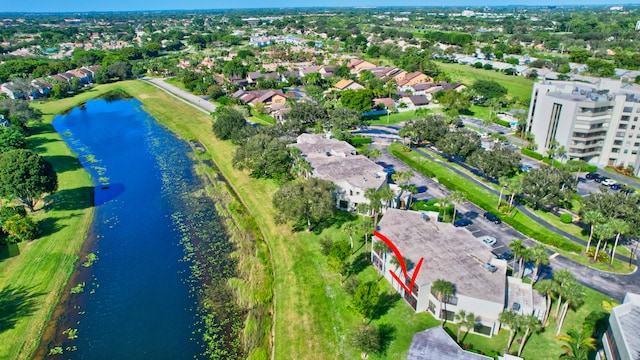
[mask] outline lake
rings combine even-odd
[[[89,267],[78,266],[69,285],[86,284],[81,292],[64,297],[48,330],[53,338],[45,339],[42,346],[47,351],[56,346],[62,347],[64,359],[197,359],[203,351],[200,318],[196,304],[200,278],[194,277],[190,268],[194,254],[189,254],[184,248],[192,248],[191,243],[213,238],[223,254],[231,251],[225,231],[215,211],[214,203],[201,193],[204,186],[194,170],[194,162],[189,156],[193,149],[143,111],[141,103],[135,99],[107,101],[103,99],[90,101],[54,119],[53,125],[90,173],[95,183],[95,214],[85,253],[95,253],[99,259]],[[77,329],[75,340],[63,331],[70,328]],[[221,259],[221,266],[230,266]]]

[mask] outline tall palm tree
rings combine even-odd
[[[457,209],[457,206],[465,200],[465,195],[463,192],[459,191],[456,190],[451,193],[449,197],[450,201],[452,202],[454,206],[454,210],[452,218],[452,223],[455,221]]]
[[[357,231],[359,226],[358,225],[355,221],[349,221],[351,222],[347,222],[342,225],[341,230],[342,232],[348,234],[350,242],[351,249],[355,248],[354,247],[353,234]]]
[[[526,329],[522,339],[520,345],[517,356],[520,356],[522,352],[528,338],[530,334],[541,332],[542,328],[540,321],[536,316],[532,315],[527,315],[523,317],[523,325]]]
[[[450,203],[450,198],[447,196],[440,198],[438,202],[441,210],[442,212],[442,221],[444,222],[446,219],[446,208]]]
[[[460,343],[461,335],[461,331],[463,324],[463,323],[466,319],[467,315],[466,311],[462,308],[459,312],[455,314],[454,318],[459,324],[457,332],[457,342]]]
[[[556,336],[560,335],[564,321],[567,312],[569,307],[576,308],[580,306],[584,301],[585,295],[584,288],[577,281],[571,281],[562,288],[562,290],[565,301],[562,307],[560,319],[559,319],[557,328],[557,332]]]
[[[440,317],[443,323],[446,319],[446,314],[443,317],[443,303],[445,303],[445,299],[454,294],[453,284],[450,282],[442,279],[438,279],[432,284],[431,289],[437,295],[439,302],[439,310],[438,317]],[[444,311],[446,312],[446,303],[444,306]]]
[[[372,188],[367,189],[364,195],[369,201],[370,210],[373,212],[374,224],[374,228],[377,227],[378,218],[382,211],[388,206],[389,202],[393,199],[395,195],[391,189],[387,185],[379,190]]]
[[[381,240],[377,240],[379,241],[374,241],[372,245],[372,253],[374,251],[380,254],[382,259],[382,268],[381,270],[383,278],[386,271],[387,253],[391,250],[387,244],[383,241]]]
[[[584,213],[582,217],[583,222],[590,225],[590,233],[586,249],[587,254],[588,253],[593,236],[594,230],[594,226],[595,224],[604,222],[605,218],[601,213],[595,210],[589,210]]]
[[[500,192],[497,207],[497,209],[499,209],[502,202],[503,194],[504,191],[507,187],[508,189],[509,178],[504,176],[498,178],[498,182],[500,187]]]
[[[524,240],[518,239],[512,241],[509,245],[509,247],[515,259],[513,260],[518,262],[518,274],[522,273],[523,262],[524,260],[524,256],[523,256],[527,248],[526,248],[524,244]]]
[[[529,254],[530,258],[534,263],[535,265],[531,280],[533,285],[537,281],[539,274],[538,274],[540,266],[549,264],[549,254],[544,246],[539,244],[537,244],[529,249]]]
[[[520,322],[521,317],[514,312],[510,310],[503,310],[499,316],[499,320],[502,325],[508,325],[510,333],[506,348],[504,353],[509,353],[510,348],[516,334],[520,330],[521,320]]]
[[[374,230],[373,225],[373,221],[371,218],[363,216],[360,223],[359,229],[364,233],[365,241],[365,252],[369,251],[368,250],[368,240],[369,236],[373,231]]]
[[[542,279],[537,285],[537,291],[545,294],[545,298],[546,306],[544,315],[542,321],[543,327],[546,327],[547,320],[550,312],[554,296],[555,296],[558,289],[556,282],[551,279]]]
[[[593,261],[596,261],[598,253],[600,250],[600,245],[603,240],[613,237],[614,233],[609,223],[599,223],[594,225],[594,231],[598,238],[598,242],[594,254]]]
[[[596,340],[588,335],[584,330],[577,331],[573,329],[568,330],[566,335],[557,336],[557,340],[567,343],[561,347],[564,352],[560,357],[561,359],[578,360],[588,360],[589,351],[596,351]]]
[[[556,292],[558,296],[558,301],[554,316],[557,320],[558,316],[560,307],[563,299],[562,299],[564,292],[564,287],[571,282],[575,281],[575,276],[570,270],[566,269],[556,271],[553,275],[552,281],[556,284]]]
[[[515,198],[522,190],[522,177],[518,178],[512,178],[510,182],[509,181],[509,185],[508,189],[510,193],[509,206],[509,211],[511,211],[513,207],[513,205]]]
[[[617,246],[620,236],[627,233],[629,230],[629,224],[624,221],[620,219],[610,219],[610,225],[612,229],[616,233],[615,242],[612,251],[611,256],[611,260],[610,264],[613,264],[614,259]]]

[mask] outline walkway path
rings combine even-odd
[[[217,106],[214,104],[203,98],[192,94],[179,88],[164,81],[166,78],[157,78],[143,77],[141,80],[157,87],[168,93],[181,101],[186,103],[205,113],[210,114],[216,110]]]

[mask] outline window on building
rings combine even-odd
[[[626,121],[630,120],[630,116],[628,115],[625,115],[621,116],[620,120],[622,121]]]
[[[627,129],[628,125],[626,124],[620,123],[618,127],[618,129]]]
[[[635,124],[634,126],[633,124],[631,127],[631,130],[635,130],[636,128]]]
[[[416,310],[417,306],[417,299],[412,295],[406,292],[404,292],[404,298],[411,307],[415,310]]]
[[[339,207],[343,209],[349,208],[348,207],[348,201],[344,200],[340,200],[339,203]]]
[[[622,145],[623,141],[621,140],[615,140],[614,143],[614,145]]]
[[[633,121],[636,122],[638,121],[638,117],[636,117],[638,116],[634,117]]]
[[[632,150],[631,154],[632,153],[634,155],[638,154],[638,150]]]
[[[633,110],[633,108],[631,107],[624,107],[623,110],[623,112],[627,113],[631,113]]]
[[[486,335],[488,336],[491,335],[492,329],[491,327],[481,324],[483,323],[477,322],[476,323],[474,327],[474,332]]]
[[[454,296],[449,296],[444,299],[444,301],[445,303],[453,305],[457,305],[458,301],[458,298]]]
[[[349,190],[350,194],[350,196],[353,196],[353,190]]]
[[[620,149],[618,148],[612,148],[611,151],[613,153],[619,153]]]
[[[545,148],[550,148],[551,142],[555,140],[560,117],[562,109],[562,104],[554,103],[552,107],[550,125],[548,129],[546,138],[545,143]]]
[[[617,131],[619,132],[616,132],[616,137],[624,137],[625,133],[626,132],[621,131]]]
[[[628,152],[628,150],[626,149],[622,152],[625,154],[629,153]]]

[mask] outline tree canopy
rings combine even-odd
[[[562,205],[565,202],[569,201],[575,184],[575,181],[570,173],[560,169],[548,166],[544,166],[525,173],[522,179],[522,195],[533,205],[534,209],[549,206],[553,207]]]
[[[274,195],[273,200],[274,207],[288,220],[297,221],[305,221],[307,231],[311,231],[314,224],[319,222],[333,215],[335,211],[335,199],[332,191],[334,186],[331,182],[316,178],[300,179],[283,184],[280,188]]]
[[[481,96],[487,99],[493,98],[497,98],[505,96],[508,92],[506,88],[495,81],[491,80],[477,80],[472,84],[471,88],[475,91]]]
[[[26,140],[24,135],[21,130],[14,126],[6,127],[0,126],[0,153],[15,149],[24,149],[26,146]]]
[[[267,134],[256,134],[248,139],[246,143],[240,145],[237,149],[233,159],[233,166],[239,169],[249,169],[251,172],[251,176],[258,178],[271,178],[282,181],[290,179],[291,169],[294,162],[291,152],[287,147],[285,141]]]
[[[18,201],[33,211],[35,206],[44,194],[55,192],[58,184],[57,179],[57,175],[50,163],[31,150],[19,149],[3,152],[0,156],[0,196],[6,198]]]

